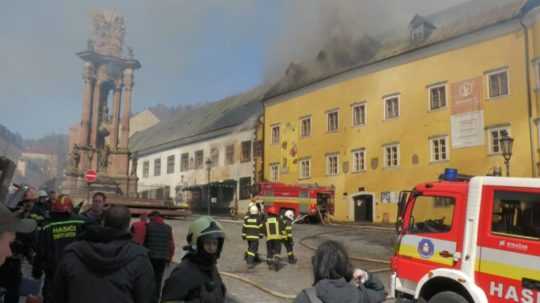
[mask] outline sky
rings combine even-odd
[[[131,46],[142,67],[135,75],[133,110],[137,112],[159,103],[167,105],[192,104],[218,100],[244,91],[262,83],[279,77],[290,61],[301,61],[312,56],[323,43],[325,38],[338,27],[356,34],[406,25],[415,13],[428,14],[465,0],[206,0],[77,0],[0,0],[0,104],[0,123],[27,138],[36,138],[53,133],[67,133],[69,127],[80,122],[82,97],[82,61],[75,54],[85,49],[87,40],[90,36],[90,13],[97,9],[113,9],[126,19],[126,46]]]

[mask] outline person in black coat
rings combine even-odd
[[[378,303],[383,302],[385,298],[384,286],[378,279],[371,274],[359,269],[353,270],[347,253],[343,245],[335,241],[330,240],[323,243],[318,247],[312,260],[314,279],[313,287],[304,290],[295,298],[294,303]]]
[[[174,255],[175,248],[172,229],[168,224],[166,224],[158,211],[155,211],[149,214],[149,222],[146,226],[146,233],[144,245],[149,251],[149,255],[154,271],[156,288],[155,289],[155,297],[157,302],[159,300],[161,289],[161,283],[163,278],[163,274],[168,263],[170,263]]]
[[[193,302],[208,303],[221,303],[225,302],[226,292],[226,288],[217,269],[216,263],[222,251],[225,235],[221,225],[210,217],[205,216],[196,220],[190,225],[187,237],[188,246],[183,248],[188,252],[183,258],[181,262],[174,270],[166,281],[163,290],[162,299],[161,303]]]
[[[146,249],[132,241],[131,235],[128,231],[130,219],[129,210],[124,206],[113,206],[104,213],[103,222],[105,226],[91,225],[86,227],[80,237],[80,241],[75,242],[66,247],[62,260],[58,266],[54,282],[54,303],[151,303],[155,286],[153,270]]]

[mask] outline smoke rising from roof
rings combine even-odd
[[[277,81],[285,72],[290,63],[300,63],[312,61],[319,56],[330,56],[334,55],[345,60],[346,52],[351,50],[351,46],[362,44],[376,36],[389,32],[396,27],[401,28],[406,27],[415,14],[428,14],[466,1],[464,0],[450,0],[442,1],[420,0],[296,0],[288,3],[284,9],[285,15],[280,34],[269,53],[266,61],[265,78],[267,82]],[[326,50],[322,55],[321,50]]]

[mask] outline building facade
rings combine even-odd
[[[511,176],[534,177],[538,176],[538,121],[540,77],[540,25],[537,1],[508,1],[502,6],[496,1],[479,1],[484,6],[476,7],[478,2],[471,2],[425,18],[416,18],[410,23],[408,36],[397,49],[385,45],[367,62],[326,77],[300,85],[280,85],[265,96],[264,176],[269,180],[290,183],[315,183],[335,187],[335,221],[352,221],[392,222],[396,219],[399,191],[411,189],[415,184],[436,179],[447,168],[457,168],[462,174],[485,175],[504,167],[500,139],[504,136],[515,138],[511,162]]]
[[[150,128],[136,133],[132,137],[130,148],[132,159],[132,173],[138,177],[138,193],[142,198],[169,199],[178,205],[186,202],[194,211],[207,212],[209,202],[213,213],[244,212],[251,197],[251,189],[256,179],[256,163],[261,163],[260,156],[262,143],[257,144],[257,130],[263,129],[259,122],[262,111],[260,100],[263,90],[259,88],[249,92],[196,108],[190,111],[181,111],[175,118],[161,122]]]

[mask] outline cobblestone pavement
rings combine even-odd
[[[299,244],[300,239],[308,237],[305,241],[305,245],[315,247],[323,241],[330,239],[341,241],[347,248],[352,256],[372,258],[388,260],[392,253],[394,234],[392,230],[373,229],[351,226],[294,225],[293,229],[295,241],[295,252],[299,261],[294,266],[284,262],[283,267],[279,272],[270,271],[264,263],[259,264],[254,270],[248,270],[243,258],[246,245],[241,238],[241,223],[229,220],[221,220],[226,232],[226,239],[222,256],[218,262],[220,271],[226,272],[238,275],[273,291],[290,296],[295,296],[303,289],[312,285],[312,271],[310,261],[314,251]],[[232,302],[249,302],[272,303],[290,302],[291,300],[277,298],[241,281],[223,276]],[[181,220],[169,220],[168,222],[173,227],[176,249],[174,261],[179,262],[183,254],[182,246],[186,244],[187,229],[193,218],[188,218]],[[370,270],[388,268],[389,265],[354,261],[352,265]],[[387,286],[389,273],[384,272],[376,274]],[[265,242],[260,240],[259,253],[264,256],[266,252]]]

